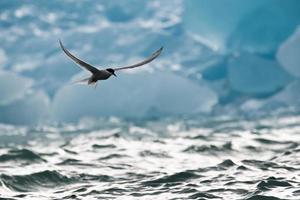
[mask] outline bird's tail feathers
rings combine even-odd
[[[90,78],[86,78],[84,79],[83,79],[71,82],[71,84],[88,84],[88,82]]]

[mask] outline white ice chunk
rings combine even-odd
[[[235,90],[243,93],[255,95],[264,94],[268,94],[276,91],[284,87],[291,79],[288,73],[284,71],[281,67],[276,61],[270,60],[254,55],[246,53],[242,54],[229,61],[228,73],[230,86]]]
[[[282,90],[276,94],[266,99],[262,99],[258,100],[254,99],[251,99],[245,102],[241,107],[243,111],[254,111],[266,109],[271,109],[273,110],[277,108],[286,107],[299,107],[300,103],[300,82],[299,80],[295,80],[288,85]]]
[[[274,101],[282,103],[286,105],[300,105],[300,82],[299,80],[295,80],[295,81],[291,83],[283,90],[277,94],[272,97],[269,101]]]
[[[113,77],[106,81],[100,82],[97,89],[83,85],[66,86],[58,91],[54,98],[52,111],[55,120],[64,121],[75,121],[83,117],[90,117],[113,116],[131,118],[139,118],[168,115],[193,114],[203,112],[209,112],[217,102],[217,95],[210,89],[203,85],[199,85],[187,79],[170,73],[164,72],[148,73],[150,72],[141,72],[133,74],[120,73],[118,78]]]
[[[7,60],[7,56],[4,50],[2,49],[0,49],[0,68],[3,68],[3,66],[6,62]]]
[[[247,112],[260,109],[265,103],[263,100],[251,99],[249,100],[248,100],[245,102],[240,106],[242,111]]]
[[[49,106],[50,102],[48,96],[42,91],[39,91],[28,94],[23,98],[13,102],[7,105],[0,106],[0,121],[3,123],[17,124],[24,125],[28,125],[37,124],[46,120],[49,118]]]
[[[14,73],[6,71],[0,71],[0,106],[3,105],[11,103],[11,102],[22,98],[25,94],[30,88],[32,86],[33,82],[31,79],[23,77]]]
[[[298,27],[297,31],[286,41],[281,45],[277,53],[277,59],[280,64],[292,75],[298,77],[300,77],[300,27]]]

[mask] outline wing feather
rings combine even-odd
[[[142,61],[132,65],[121,67],[113,68],[114,72],[115,71],[126,69],[129,69],[141,66],[151,62],[152,61],[160,55],[163,49],[163,47],[162,47],[156,51],[148,58]]]
[[[60,40],[59,39],[60,46],[66,55],[70,58],[76,63],[80,65],[82,67],[94,74],[95,73],[100,70],[98,70],[98,69],[83,61],[79,59],[73,55],[65,48]]]

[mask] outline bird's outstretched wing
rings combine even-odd
[[[156,51],[148,58],[138,63],[132,65],[121,67],[113,68],[114,71],[116,71],[120,70],[133,68],[141,66],[151,62],[152,61],[160,55],[163,49],[163,47],[162,47]]]
[[[98,69],[83,61],[79,59],[73,55],[65,48],[60,40],[59,39],[60,46],[66,55],[71,58],[74,62],[78,64],[82,67],[94,74],[95,73],[100,70],[98,70]]]

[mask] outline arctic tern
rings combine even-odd
[[[93,74],[88,78],[81,80],[75,82],[86,82],[89,84],[87,85],[95,84],[95,88],[96,86],[97,81],[101,80],[105,80],[111,77],[112,75],[117,77],[115,73],[117,71],[125,69],[129,69],[136,68],[151,62],[152,61],[160,55],[163,49],[163,47],[154,52],[151,56],[144,60],[135,64],[127,66],[122,67],[99,69],[83,61],[76,57],[72,54],[65,48],[60,40],[59,41],[60,47],[61,47],[65,54],[80,66],[89,71],[89,72]]]

